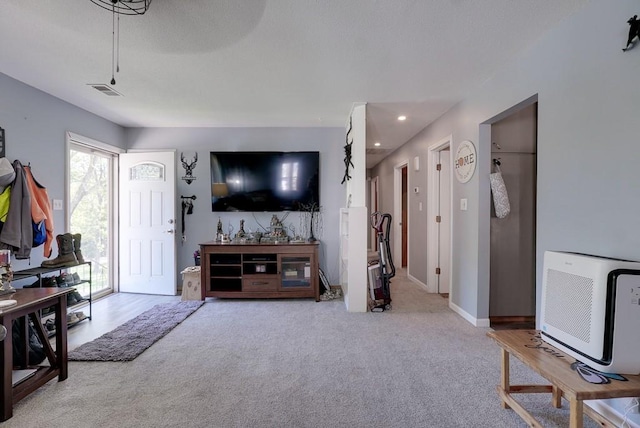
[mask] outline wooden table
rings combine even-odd
[[[614,426],[610,421],[589,407],[582,404],[584,400],[640,396],[640,376],[625,375],[627,382],[613,380],[608,384],[593,384],[584,380],[569,366],[575,359],[543,341],[538,330],[501,330],[486,333],[501,347],[502,363],[501,383],[497,388],[504,409],[512,408],[530,427],[542,427],[539,422],[514,399],[513,394],[520,393],[552,393],[552,406],[561,408],[561,398],[563,397],[569,401],[570,409],[570,428],[583,428],[583,412],[604,427]],[[550,382],[551,385],[511,385],[509,378],[509,358],[511,354]]]
[[[5,421],[12,417],[14,404],[50,380],[57,376],[59,381],[65,380],[68,375],[66,310],[67,294],[73,290],[70,288],[31,288],[18,290],[13,294],[2,296],[3,299],[12,299],[18,302],[16,306],[6,308],[0,311],[0,321],[7,330],[7,335],[2,344],[3,350],[0,354],[0,363],[2,367],[2,389],[0,393],[0,421]],[[13,361],[13,348],[12,327],[14,320],[19,321],[22,337],[28,338],[28,319],[32,320],[36,333],[44,347],[49,366],[34,366],[28,362],[27,340],[21,340],[23,361]],[[54,351],[40,320],[39,310],[53,306],[55,310],[55,324],[56,330]],[[14,386],[12,384],[12,373],[14,368],[26,369],[31,368],[36,369],[36,373]]]

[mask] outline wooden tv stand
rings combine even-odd
[[[201,278],[202,300],[207,297],[228,298],[301,298],[312,297],[319,301],[319,278],[318,243],[283,243],[245,244],[208,242],[200,244],[201,252]]]

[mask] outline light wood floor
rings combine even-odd
[[[71,350],[86,342],[88,342],[112,330],[118,326],[144,312],[157,304],[180,301],[181,296],[163,296],[142,294],[124,293],[114,293],[93,302],[92,309],[92,320],[87,319],[68,329],[68,350]],[[81,310],[88,315],[88,307],[85,307]]]

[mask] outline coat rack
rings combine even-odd
[[[196,195],[188,196],[181,196],[182,202],[181,206],[182,208],[181,214],[182,226],[182,245],[186,241],[185,228],[185,214],[189,215],[193,213],[193,201],[197,199]]]

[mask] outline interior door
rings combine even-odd
[[[402,249],[401,265],[402,269],[407,267],[408,253],[408,242],[407,238],[408,232],[408,212],[407,208],[408,200],[408,170],[406,165],[404,165],[401,172],[402,176],[401,199],[401,208],[402,212],[401,217]]]
[[[441,168],[439,172],[439,215],[441,220],[438,224],[438,265],[440,268],[440,273],[438,276],[438,292],[442,294],[449,293],[450,275],[450,267],[451,215],[450,176],[451,178],[450,150],[446,149],[439,152]]]
[[[120,155],[120,197],[119,201],[120,223],[119,255],[120,261],[120,291],[125,292],[168,295],[175,295],[177,291],[176,266],[175,218],[175,152],[154,152],[150,153],[131,153]]]

